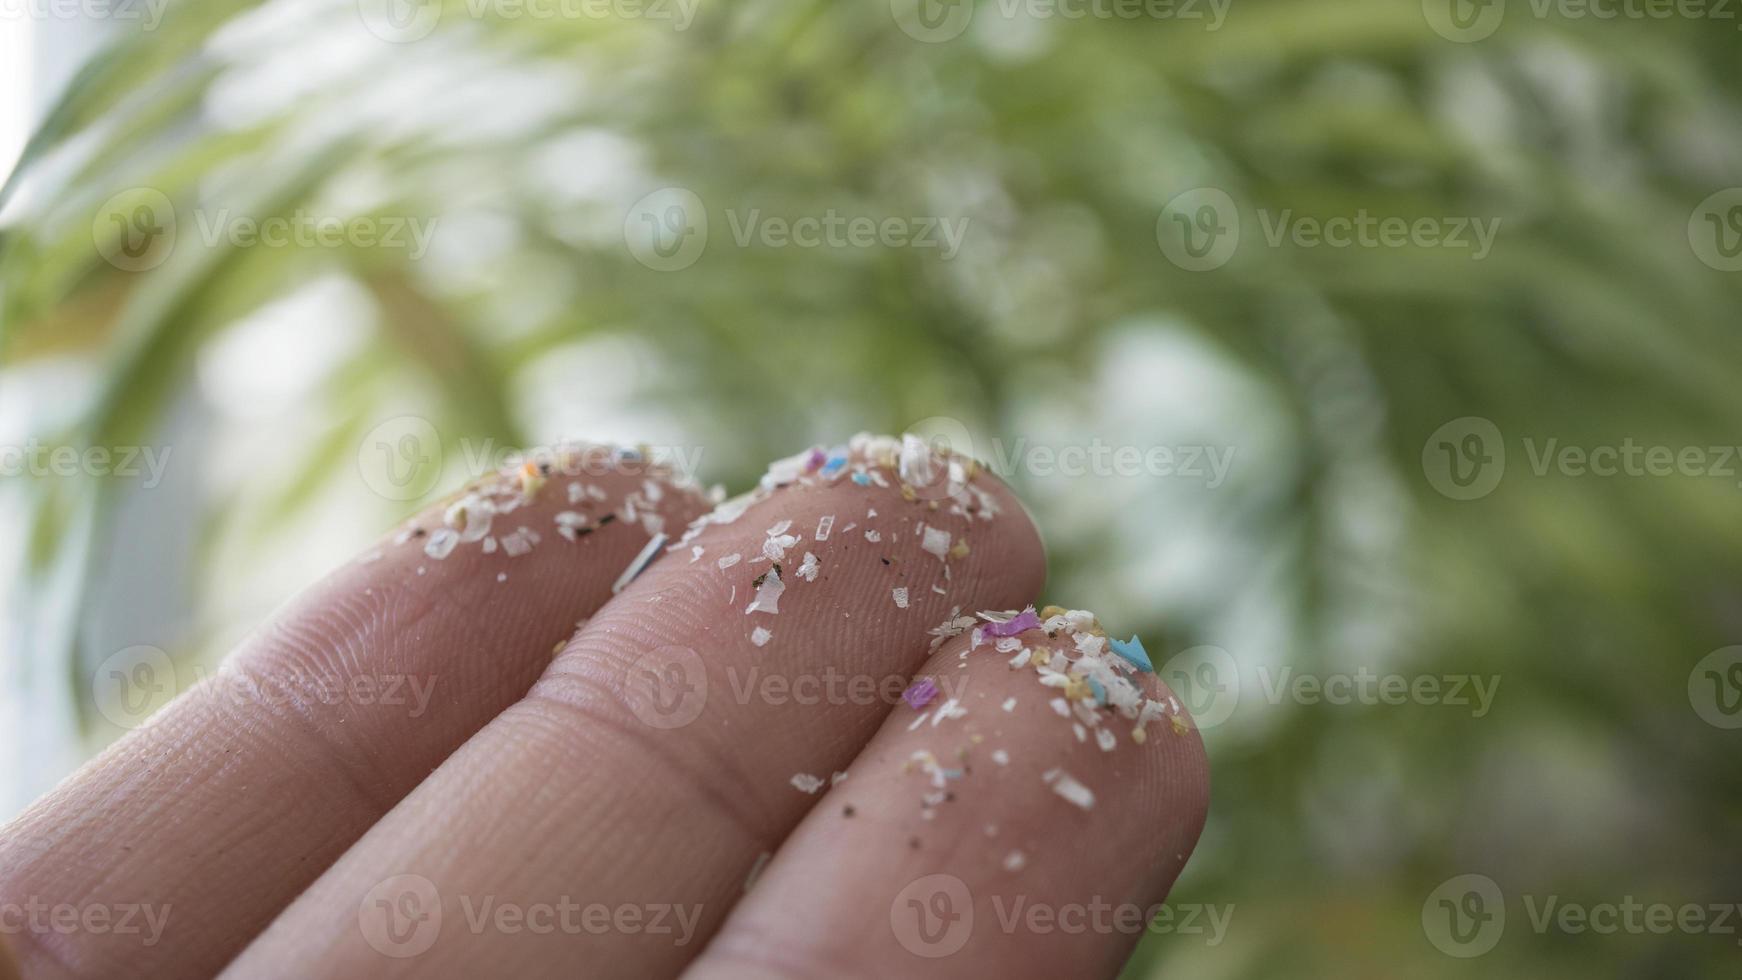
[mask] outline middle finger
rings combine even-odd
[[[910,444],[860,437],[846,451],[805,454],[776,465],[744,510],[727,507],[585,626],[529,695],[465,745],[302,896],[232,967],[250,976],[298,971],[435,975],[655,975],[674,972],[695,955],[739,895],[758,856],[772,851],[875,732],[942,621],[981,608],[1021,605],[1039,592],[1045,568],[1039,537],[1009,490],[988,475]]]

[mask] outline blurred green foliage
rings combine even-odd
[[[1168,496],[1149,483],[1013,474],[1051,536],[1050,600],[1093,607],[1167,656],[1198,643],[1295,670],[1500,675],[1504,684],[1488,716],[1436,707],[1248,705],[1209,733],[1215,784],[1211,826],[1175,900],[1235,905],[1228,937],[1150,936],[1131,970],[1185,976],[1716,976],[1737,962],[1727,937],[1537,933],[1516,895],[1582,901],[1736,902],[1737,734],[1704,723],[1688,704],[1692,665],[1742,632],[1736,478],[1536,476],[1520,444],[1734,446],[1742,429],[1742,279],[1699,260],[1689,227],[1703,199],[1742,182],[1742,49],[1734,21],[1543,16],[1515,2],[1493,35],[1461,44],[1432,29],[1435,0],[1234,0],[1219,27],[1191,17],[1035,19],[983,2],[959,37],[919,41],[883,3],[702,2],[684,30],[649,18],[476,17],[448,2],[428,35],[390,44],[367,31],[374,6],[178,0],[158,29],[131,36],[85,70],[37,136],[5,193],[26,189],[0,232],[0,350],[10,371],[68,358],[98,366],[71,440],[99,446],[149,441],[207,350],[244,316],[323,277],[343,276],[371,299],[366,335],[319,386],[323,437],[289,447],[295,479],[236,489],[275,502],[248,533],[293,529],[323,485],[356,485],[357,440],[378,419],[416,410],[450,435],[517,445],[558,435],[527,411],[527,385],[618,390],[557,356],[604,337],[629,343],[653,364],[621,398],[652,408],[708,454],[704,475],[741,488],[772,458],[814,442],[946,416],[985,440],[1228,441],[1237,477],[1213,492]],[[442,220],[445,250],[421,258],[383,248],[263,248],[197,240],[195,218],[224,209],[257,217],[313,213]],[[771,215],[930,216],[971,222],[960,255],[903,247],[795,248],[733,238],[752,209]],[[1267,242],[1264,223],[1282,213],[1320,220],[1360,213],[1501,222],[1489,256],[1443,247],[1331,248]],[[1467,871],[1493,876],[1513,899],[1505,939],[1481,960],[1444,957],[1423,936],[1423,900],[1439,882]],[[1449,500],[1424,474],[1423,451],[1442,424],[1471,415],[1493,421],[1513,452],[1499,489],[1476,501]],[[37,567],[102,563],[114,492],[96,480],[39,492]],[[182,218],[177,246],[161,267],[128,273],[102,258],[102,207],[113,194],[137,186],[161,190]],[[1231,262],[1205,272],[1180,268],[1158,245],[1169,200],[1200,186],[1228,193],[1245,235]],[[636,200],[662,186],[693,191],[711,220],[707,249],[685,269],[651,269],[632,249]],[[1228,382],[1201,394],[1199,431],[1170,429],[1168,391],[1196,389],[1158,368],[1178,349]],[[1185,537],[1202,549],[1155,563]],[[227,499],[201,504],[224,527]]]

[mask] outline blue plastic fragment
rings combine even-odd
[[[852,481],[857,484],[863,486],[869,485],[871,481],[868,474],[864,472],[854,472],[851,477]]]
[[[1107,693],[1105,687],[1097,680],[1091,676],[1084,676],[1095,698],[1097,704],[1103,706],[1108,703]]]
[[[844,454],[840,454],[829,457],[823,467],[823,473],[828,476],[832,476],[847,465],[848,457]]]
[[[1134,634],[1129,641],[1120,641],[1116,639],[1108,638],[1112,651],[1118,656],[1137,667],[1142,672],[1153,673],[1154,669],[1149,657],[1138,637]]]

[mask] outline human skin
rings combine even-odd
[[[0,977],[169,976],[660,976],[1115,975],[1195,846],[1208,802],[1207,762],[1197,733],[1156,677],[1116,662],[1097,620],[1061,610],[1003,627],[974,614],[1034,605],[1045,579],[1041,537],[1007,486],[969,462],[890,439],[861,438],[777,463],[760,489],[680,533],[710,509],[704,496],[632,454],[612,454],[574,480],[569,465],[502,472],[420,515],[289,604],[229,658],[219,676],[186,692],[0,831],[0,907],[155,911],[156,932],[0,921]],[[386,677],[423,678],[430,695],[420,708],[360,695]],[[1120,713],[1107,695],[1061,673],[1075,656],[1145,706]],[[645,552],[653,561],[614,595],[626,568]],[[505,505],[484,535],[476,515]]]

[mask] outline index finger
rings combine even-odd
[[[184,694],[26,811],[0,834],[0,902],[48,908],[131,910],[134,929],[67,931],[27,923],[9,939],[29,975],[212,975],[359,836],[474,732],[524,694],[577,623],[595,612],[643,550],[707,510],[707,501],[691,484],[633,451],[577,446],[490,476],[415,518],[378,546],[310,588],[249,637],[218,673]]]

